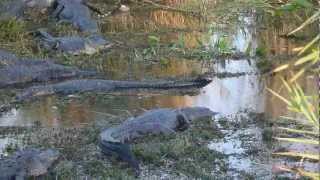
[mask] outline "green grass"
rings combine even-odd
[[[5,20],[1,20],[0,23],[0,30],[1,28],[0,34],[0,38],[2,42],[13,42],[21,40],[24,36],[26,32],[26,26],[25,22],[20,20],[14,19],[9,19]]]

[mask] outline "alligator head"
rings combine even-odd
[[[203,87],[211,83],[212,81],[212,77],[208,74],[204,73],[206,74],[199,75],[196,79],[195,77],[194,82],[198,83],[199,88],[200,87]]]
[[[40,86],[33,86],[35,87],[31,87],[27,89],[27,90],[16,96],[16,101],[19,101],[17,102],[28,100],[38,96],[42,96],[54,94],[54,90],[50,88],[44,87],[46,88],[44,88]]]
[[[48,168],[58,159],[60,155],[59,151],[52,149],[43,150],[37,149],[27,149],[22,151],[18,151],[15,155],[16,155],[16,159],[15,159],[26,171],[26,175],[29,176],[39,176],[44,174],[47,173]]]
[[[184,107],[186,108],[182,108],[175,110],[177,114],[178,127],[177,125],[176,129],[182,131],[188,128],[189,124],[193,121],[202,119],[212,117],[218,114],[217,112],[214,112],[207,108],[203,107]]]
[[[92,34],[86,38],[86,48],[87,54],[93,54],[98,50],[102,50],[110,48],[112,45],[113,44],[102,36],[98,34]]]

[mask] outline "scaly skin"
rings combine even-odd
[[[0,2],[0,20],[4,19],[15,18],[22,18],[24,14],[24,11],[28,8],[32,8],[32,10],[36,10],[37,9],[42,11],[43,10],[48,8],[52,6],[55,0],[10,0],[9,2],[3,3]]]
[[[16,152],[13,156],[6,158],[0,159],[0,179],[3,180],[21,179],[25,179],[29,177],[35,177],[46,174],[48,169],[60,156],[58,151],[51,149],[44,150],[34,149],[29,149],[25,150]]]
[[[122,160],[128,162],[130,166],[134,169],[137,174],[139,174],[139,166],[138,162],[131,151],[129,146],[130,145],[126,144],[131,142],[135,139],[142,137],[146,135],[151,134],[155,135],[162,134],[166,135],[174,133],[178,131],[183,131],[187,129],[192,121],[198,120],[202,118],[207,118],[213,116],[218,113],[213,112],[207,108],[201,107],[186,107],[188,108],[170,109],[168,108],[152,110],[145,113],[135,118],[131,118],[127,120],[123,123],[117,126],[109,128],[101,132],[100,137],[100,147],[103,153],[109,155],[115,155],[119,156]]]
[[[21,18],[23,15],[24,11],[26,7],[26,5],[23,0],[11,0],[13,1],[4,2],[6,3],[0,2],[0,20],[8,19],[13,18]]]
[[[0,50],[0,64],[3,63],[0,69],[0,88],[23,86],[30,83],[37,82],[43,82],[68,79],[76,77],[86,77],[96,75],[95,72],[86,71],[82,71],[76,68],[68,67],[54,63],[49,60],[37,60],[33,59],[19,58],[12,54],[2,50]]]
[[[41,40],[41,44],[46,48],[52,50],[53,49],[63,53],[74,54],[72,55],[86,54],[91,55],[99,51],[100,50],[109,48],[112,44],[99,34],[92,34],[85,38],[77,36],[65,37],[54,37],[49,34],[43,30],[39,30],[38,33]]]
[[[54,84],[44,85],[35,86],[28,88],[16,97],[18,101],[22,101],[38,97],[52,95],[56,94],[67,95],[76,93],[87,92],[106,92],[129,89],[174,89],[181,88],[202,87],[206,85],[211,82],[211,79],[200,78],[196,79],[183,81],[172,81],[154,82],[132,81],[120,81],[97,79],[92,79],[70,80],[59,83]]]
[[[91,17],[90,11],[88,7],[81,1],[83,0],[56,0],[55,11],[51,14],[61,22],[68,22],[72,24],[81,31],[84,32],[93,33],[97,33],[99,32],[97,22],[93,19]]]
[[[8,65],[17,63],[19,60],[19,58],[15,55],[7,51],[0,49],[0,67]]]

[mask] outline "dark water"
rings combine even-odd
[[[164,107],[204,106],[220,113],[220,117],[226,117],[233,121],[239,116],[248,116],[243,112],[263,113],[268,117],[274,118],[283,115],[297,116],[287,111],[285,104],[266,91],[266,87],[279,90],[283,89],[280,79],[280,75],[262,75],[256,65],[259,58],[229,59],[225,60],[215,59],[200,62],[197,58],[187,59],[179,57],[166,57],[165,64],[142,59],[141,56],[134,55],[132,48],[115,48],[100,58],[101,62],[94,67],[111,79],[142,79],[181,78],[193,76],[207,72],[241,74],[233,77],[213,77],[213,82],[200,90],[189,93],[171,91],[159,92],[151,92],[147,91],[100,94],[73,95],[68,97],[47,97],[24,105],[17,109],[13,109],[0,117],[0,126],[29,126],[38,125],[46,127],[85,127],[87,124],[114,116],[138,114],[147,109]],[[235,17],[231,17],[225,22],[220,14],[204,20],[197,17],[189,16],[174,12],[159,10],[152,10],[140,8],[133,9],[128,13],[117,13],[109,17],[101,19],[101,27],[105,35],[118,42],[122,42],[128,47],[148,47],[148,35],[156,35],[162,44],[180,41],[179,38],[183,38],[187,48],[197,47],[199,38],[208,46],[214,46],[221,37],[225,38],[227,43],[234,51],[255,55],[256,50],[263,47],[266,57],[289,58],[293,53],[293,49],[299,46],[305,42],[282,38],[281,35],[293,29],[296,25],[286,21],[276,25],[271,22],[260,17],[254,10]],[[247,127],[236,131],[222,128],[226,137],[221,141],[214,140],[208,147],[217,151],[233,155],[228,158],[230,167],[241,171],[246,170],[260,174],[269,174],[266,170],[270,168],[269,160],[262,158],[243,156],[245,150],[241,145],[252,142],[252,146],[263,145],[261,138],[261,129],[253,123]],[[316,78],[306,73],[299,81],[301,85],[308,94],[317,94]],[[2,138],[0,142],[0,152],[5,148],[7,144],[15,141],[14,139]],[[184,1],[167,1],[171,5],[183,5]],[[246,140],[239,138],[242,134],[252,137]],[[91,66],[90,62],[84,61]],[[261,168],[266,171],[260,172]],[[220,7],[218,3],[216,9]]]

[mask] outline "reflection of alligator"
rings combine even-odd
[[[87,92],[91,91],[100,92],[107,92],[119,90],[132,89],[166,89],[183,88],[198,87],[202,87],[206,85],[212,81],[205,77],[201,77],[192,80],[178,81],[151,82],[131,81],[119,81],[111,80],[93,79],[71,80],[55,84],[34,86],[27,89],[18,96],[17,100],[21,101],[36,97],[55,94],[59,94],[66,95],[76,93]]]
[[[208,109],[203,107],[186,107],[188,108],[174,109],[162,109],[152,110],[147,112],[142,115],[132,119],[131,118],[127,120],[119,126],[109,128],[103,131],[100,135],[100,147],[103,153],[110,155],[114,154],[120,157],[124,161],[128,162],[135,170],[139,174],[139,167],[138,162],[133,155],[128,144],[125,144],[131,142],[135,139],[144,136],[148,134],[162,134],[166,135],[174,133],[177,131],[181,131],[186,130],[192,121],[210,117],[217,114]]]
[[[32,149],[29,149],[25,150],[16,152],[12,157],[6,158],[0,160],[0,179],[3,180],[11,180],[13,179],[18,180],[22,180],[32,176],[34,177],[42,175],[47,173],[48,169],[59,157],[59,152],[55,150],[51,149],[45,150]]]
[[[56,18],[61,22],[67,22],[71,23],[82,32],[86,32],[95,33],[99,32],[97,22],[91,18],[91,17],[89,8],[82,1],[84,0],[56,0],[53,15]]]
[[[96,75],[96,72],[86,71],[82,71],[76,68],[63,66],[63,65],[56,64],[48,60],[36,60],[23,58],[19,59],[16,56],[6,52],[0,50],[0,65],[2,61],[5,66],[0,69],[0,88],[8,87],[13,86],[18,86],[34,82],[44,82],[52,80],[58,80],[67,79],[75,77],[86,77]],[[3,52],[3,57],[1,54]]]
[[[101,35],[95,34],[89,35],[88,37],[84,38],[78,36],[66,37],[56,37],[58,38],[53,37],[49,34],[43,30],[39,30],[38,33],[41,39],[41,42],[44,47],[48,49],[55,49],[61,52],[69,53],[70,54],[77,55],[82,53],[87,54],[93,54],[102,49],[105,49],[111,46],[111,43],[104,39]]]

